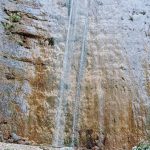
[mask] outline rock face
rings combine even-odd
[[[150,22],[150,0],[140,0],[134,1],[128,0],[124,1],[120,0],[96,0],[89,3],[88,21],[87,50],[86,64],[81,88],[79,125],[80,145],[86,145],[86,134],[91,129],[93,138],[97,136],[98,144],[102,148],[108,150],[124,149],[129,150],[141,140],[148,136],[150,123],[150,116],[148,110],[150,103]],[[63,72],[63,56],[65,52],[65,45],[67,36],[69,7],[66,0],[6,0],[0,0],[0,19],[1,23],[0,30],[0,98],[0,129],[4,134],[6,139],[10,133],[15,132],[21,136],[26,137],[39,143],[52,143],[53,135],[55,128],[55,118],[57,98],[59,91],[59,87],[61,76],[61,72]],[[67,145],[72,131],[72,117],[73,113],[72,109],[79,67],[80,51],[80,47],[74,52],[71,67],[72,72],[70,74],[71,85],[65,87],[68,88],[72,87],[68,97],[68,109],[66,117],[65,142]],[[83,21],[81,12],[80,16],[78,28],[79,29]],[[82,7],[82,0],[79,0],[79,7]],[[77,33],[80,39],[80,29]],[[76,47],[79,45],[77,41]]]

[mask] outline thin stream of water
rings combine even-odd
[[[69,21],[68,31],[66,43],[64,57],[63,64],[63,68],[62,73],[60,86],[58,99],[57,102],[57,112],[55,118],[55,130],[53,144],[55,146],[60,147],[64,145],[64,135],[65,121],[65,117],[67,102],[67,95],[69,94],[70,90],[70,81],[69,76],[70,78],[70,73],[72,61],[72,57],[74,49],[74,42],[76,35],[76,26],[77,16],[78,4],[78,0],[72,0]]]
[[[88,1],[85,1],[86,5],[86,12],[84,26],[83,38],[81,52],[79,67],[79,69],[77,77],[77,84],[75,98],[74,102],[73,119],[73,128],[72,141],[72,145],[75,146],[75,140],[79,139],[78,138],[78,129],[79,113],[80,105],[81,89],[81,85],[83,77],[85,65],[87,52],[87,41],[88,25]]]

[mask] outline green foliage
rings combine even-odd
[[[2,24],[4,28],[4,29],[8,31],[8,30],[11,31],[14,27],[14,25],[10,23],[2,23]]]
[[[21,19],[21,14],[16,12],[12,13],[11,13],[9,17],[9,22],[6,22],[2,23],[3,26],[6,31],[10,31],[14,28],[14,24],[12,23],[17,22],[19,22]]]
[[[72,142],[71,138],[66,138],[64,141],[64,145],[67,146],[69,146],[70,147],[72,143]]]
[[[77,138],[76,140],[75,138],[73,142],[72,140],[69,136],[69,138],[66,138],[64,141],[64,145],[70,147],[73,145],[75,146],[79,145],[78,144]]]
[[[79,145],[78,144],[78,140],[76,139],[74,139],[73,144],[75,146]]]
[[[19,22],[21,19],[21,14],[17,12],[14,12],[10,14],[9,18],[9,22],[6,22],[2,23],[3,26],[6,31],[10,31],[14,28],[14,24],[12,23]]]
[[[139,145],[133,148],[133,150],[150,150],[150,143],[140,143]]]
[[[16,42],[21,46],[23,46],[23,44],[24,44],[22,40],[21,39]]]
[[[21,19],[21,14],[19,13],[14,12],[16,13],[11,13],[9,19],[11,22],[19,22]]]

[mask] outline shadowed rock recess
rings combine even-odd
[[[149,110],[150,104],[150,0],[144,0],[62,0],[0,0],[0,132],[4,135],[3,140],[8,139],[11,133],[15,133],[20,136],[26,138],[39,144],[52,144],[57,147],[66,146],[73,146],[86,147],[90,149],[94,147],[104,150],[129,150],[143,140],[147,140],[150,136],[150,114]]]

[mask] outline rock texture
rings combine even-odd
[[[19,149],[24,150],[43,150],[39,147],[28,146],[13,144],[8,144],[0,143],[0,149],[3,150],[9,150],[7,149],[12,150],[21,150]]]
[[[150,128],[149,120],[150,116],[148,110],[150,103],[150,0],[139,0],[135,1],[127,0],[96,0],[89,3],[89,10],[88,45],[87,61],[81,93],[80,116],[80,141],[80,145],[86,145],[85,135],[88,130],[92,130],[92,134],[93,138],[98,137],[100,147],[107,150],[117,150],[121,149],[129,150],[148,135]],[[0,19],[1,23],[0,30],[0,120],[0,129],[4,134],[4,138],[8,137],[10,133],[15,132],[22,137],[26,137],[38,143],[52,143],[52,140],[55,127],[55,115],[57,96],[59,92],[59,86],[62,69],[63,56],[65,48],[68,24],[68,9],[65,0],[0,0]],[[76,72],[78,72],[78,61],[80,57],[80,51],[76,51],[73,59],[71,81],[73,87],[68,99],[68,112],[65,132],[67,140],[70,136],[72,125],[72,101],[74,97],[74,89],[76,85]],[[82,5],[81,0],[78,2]]]
[[[24,150],[55,150],[55,148],[43,146],[30,146],[24,145],[12,144],[0,143],[0,149],[3,150],[21,150],[19,149]],[[63,148],[59,148],[56,150],[60,150],[58,149],[63,150],[72,150],[72,148],[65,147]]]

